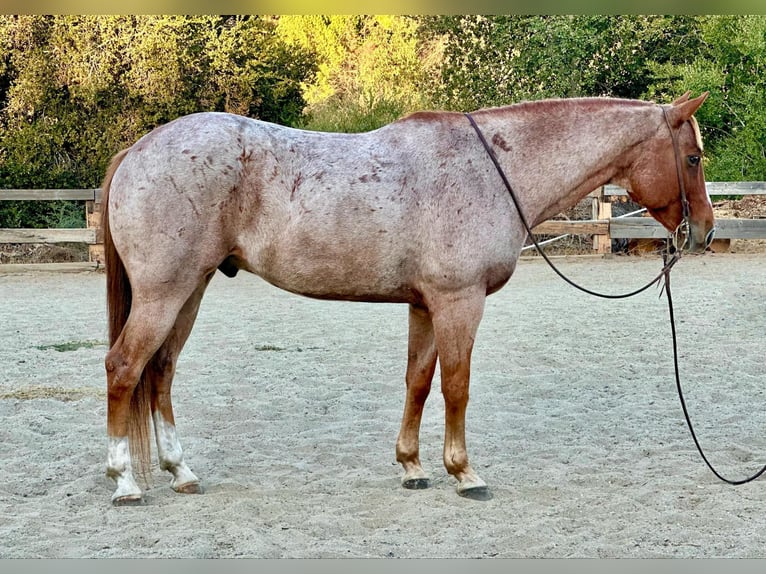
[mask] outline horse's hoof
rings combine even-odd
[[[140,495],[127,495],[123,496],[120,496],[112,500],[112,504],[116,507],[127,506],[141,506],[145,504],[144,498]]]
[[[402,481],[402,486],[406,489],[416,490],[429,488],[431,485],[429,478],[411,478]]]
[[[483,501],[491,500],[493,496],[486,484],[482,486],[470,487],[456,490],[461,497],[467,498],[472,500]]]
[[[489,500],[493,497],[486,484],[482,479],[469,469],[461,478],[458,483],[457,492],[460,496],[474,500],[482,501]]]
[[[178,486],[174,486],[173,489],[176,492],[182,494],[203,494],[204,490],[202,486],[199,482],[190,482]]]

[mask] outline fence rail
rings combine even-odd
[[[88,189],[8,189],[0,190],[0,201],[56,201],[60,200],[85,201],[86,228],[54,229],[0,228],[0,243],[24,243],[45,244],[68,243],[84,243],[88,245],[89,255],[89,260],[97,268],[103,264],[103,234],[101,228],[101,202],[102,192],[100,188]],[[30,267],[24,264],[24,268]]]
[[[579,234],[594,234],[594,250],[600,253],[611,252],[611,239],[662,239],[668,237],[668,232],[654,219],[647,217],[625,217],[613,218],[611,211],[611,198],[617,196],[628,196],[627,191],[619,186],[607,185],[589,194],[593,202],[593,220],[559,221],[548,220],[532,229],[536,233],[550,235]],[[715,238],[719,240],[742,239],[766,239],[766,219],[725,219],[717,218]],[[711,198],[727,196],[766,195],[766,182],[706,182],[706,188]]]
[[[95,201],[100,203],[101,199],[101,188],[93,189],[39,189],[35,190],[25,189],[6,189],[0,190],[0,201],[25,200],[78,200]]]
[[[48,229],[22,229],[6,228],[0,230],[0,243],[39,243],[43,244],[52,243],[85,243],[91,245],[96,245],[96,230],[92,228]]]
[[[101,189],[44,189],[36,190],[14,189],[0,190],[0,201],[44,200],[77,200],[85,202],[87,228],[77,229],[0,229],[0,243],[86,243],[89,247],[89,260],[99,265],[103,260],[103,233],[101,229]],[[588,220],[563,221],[549,220],[535,227],[533,231],[537,234],[554,235],[578,234],[594,236],[594,251],[601,253],[611,252],[611,239],[625,238],[630,239],[652,238],[659,239],[668,237],[668,233],[658,222],[648,217],[611,217],[611,197],[626,196],[627,192],[618,186],[606,185],[589,194],[592,202],[592,218]],[[766,239],[766,219],[716,219],[716,238],[724,240],[735,239]],[[706,187],[711,198],[725,196],[766,195],[766,182],[707,182]]]

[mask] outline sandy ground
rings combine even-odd
[[[111,508],[113,485],[104,475],[106,449],[103,359],[105,351],[104,276],[94,273],[36,273],[0,275],[0,557],[306,557],[763,557],[766,553],[765,480],[734,488],[717,480],[702,463],[685,426],[674,387],[666,306],[655,289],[626,302],[601,301],[572,290],[539,261],[522,261],[509,285],[489,299],[476,346],[468,424],[469,453],[475,467],[491,487],[493,499],[479,502],[460,498],[441,463],[443,406],[436,381],[423,421],[421,454],[435,484],[429,490],[402,490],[393,451],[403,403],[407,311],[405,306],[314,301],[281,292],[252,276],[214,278],[179,366],[174,393],[178,426],[190,466],[205,481],[206,495],[177,495],[169,489],[168,476],[156,469],[145,507]],[[723,473],[739,479],[766,463],[766,414],[762,341],[766,332],[766,255],[724,255],[685,258],[674,270],[673,280],[686,399],[709,457]],[[657,258],[561,259],[564,270],[594,288],[628,290],[659,270]]]

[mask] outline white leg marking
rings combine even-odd
[[[170,471],[174,476],[171,482],[171,487],[176,490],[181,486],[199,482],[198,478],[188,467],[183,459],[183,451],[177,436],[176,430],[174,425],[167,422],[162,416],[159,411],[154,411],[153,416],[158,453],[161,469]]]
[[[140,499],[142,493],[133,476],[128,439],[127,437],[109,437],[107,464],[107,476],[115,480],[117,487],[112,497],[113,503],[116,499],[123,498]]]

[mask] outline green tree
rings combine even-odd
[[[278,22],[278,30],[281,36],[292,45],[315,52],[318,63],[317,75],[303,84],[303,93],[307,103],[305,126],[315,129],[343,131],[358,131],[372,129],[397,118],[407,112],[430,107],[434,81],[438,81],[438,67],[441,61],[439,41],[424,40],[419,33],[419,19],[405,16],[281,16]]]
[[[299,85],[313,74],[313,60],[309,53],[288,46],[275,34],[275,21],[271,18],[206,16],[0,16],[0,171],[0,194],[2,188],[42,188],[97,187],[110,157],[153,128],[182,115],[198,111],[230,111],[287,124],[298,122],[304,105]],[[60,206],[30,202],[26,204],[0,203],[0,225],[18,225],[51,226],[62,216]]]
[[[430,36],[444,38],[445,52],[442,70],[444,106],[453,109],[472,109],[548,97],[596,96],[641,97],[653,81],[652,62],[685,61],[695,52],[699,44],[695,18],[686,16],[452,16],[430,17],[424,29]]]
[[[656,66],[655,75],[660,78],[653,87],[654,94],[679,93],[688,89],[696,93],[708,90],[712,93],[697,114],[706,147],[706,178],[716,181],[766,180],[766,16],[708,16],[700,18],[702,43],[703,48],[694,59],[682,64],[666,64]]]

